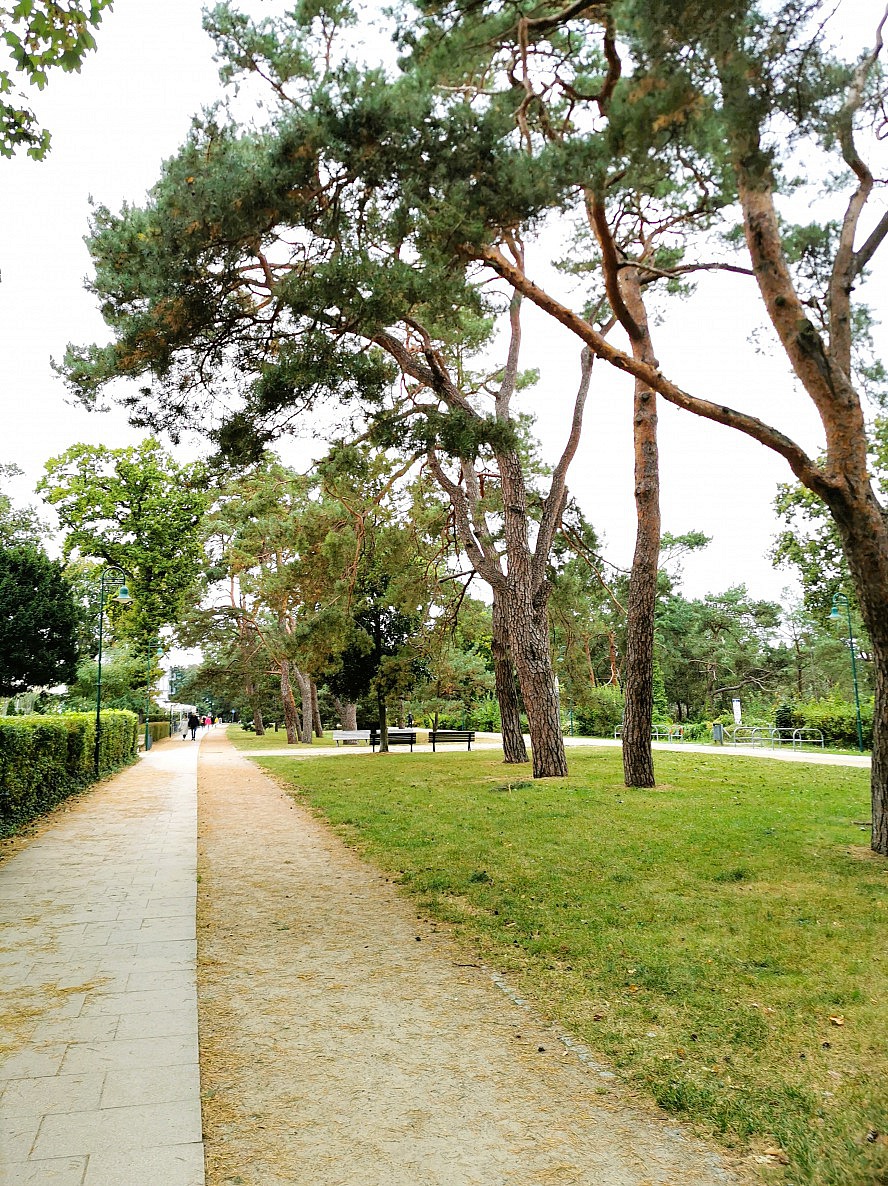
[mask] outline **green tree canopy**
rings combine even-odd
[[[50,686],[74,679],[77,659],[76,639],[78,612],[60,562],[49,559],[44,552],[32,543],[0,548],[0,695],[11,696],[33,688]]]
[[[11,498],[4,490],[0,488],[0,546],[7,546],[24,543],[36,543],[46,535],[46,527],[33,506],[15,506]],[[23,471],[15,464],[0,464],[0,483],[5,486],[9,479],[20,477]]]
[[[133,640],[141,654],[149,654],[162,626],[176,624],[184,608],[195,600],[202,559],[198,526],[210,500],[205,470],[199,465],[179,465],[166,455],[156,441],[150,439],[137,446],[120,449],[78,444],[48,462],[38,488],[57,512],[65,535],[64,555],[97,560],[122,568],[130,581],[133,604],[120,619],[119,635]]]

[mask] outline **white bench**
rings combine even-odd
[[[371,730],[334,730],[332,735],[337,746],[341,743],[357,743],[363,741],[370,742],[371,736]]]

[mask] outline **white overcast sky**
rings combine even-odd
[[[12,492],[27,501],[47,459],[79,440],[117,447],[138,440],[122,412],[93,414],[67,403],[64,387],[50,369],[49,357],[60,357],[67,343],[107,340],[107,330],[82,283],[91,266],[84,244],[90,195],[115,210],[124,200],[139,203],[157,176],[161,159],[173,154],[187,132],[191,116],[219,94],[210,41],[201,29],[201,0],[118,0],[98,32],[99,48],[77,76],[53,75],[36,109],[53,134],[53,151],[43,164],[22,157],[0,163],[0,395],[3,410],[0,461],[17,463],[26,473]],[[782,460],[746,438],[660,403],[663,527],[674,534],[698,528],[715,538],[706,552],[686,560],[684,590],[694,597],[744,581],[755,596],[779,599],[790,575],[773,569],[766,557],[777,528],[771,507],[777,483],[791,477]],[[707,276],[692,299],[654,331],[663,373],[695,394],[750,411],[790,433],[811,451],[820,447],[818,423],[775,348],[757,353],[748,340],[759,313],[752,281],[741,276]],[[606,555],[615,563],[629,566],[634,538],[631,461],[631,389],[628,380],[597,362],[583,439],[569,485],[589,518],[606,537]],[[561,444],[580,369],[577,340],[530,309],[525,317],[525,364],[540,366],[542,383],[523,402],[538,417],[538,431],[550,459]],[[882,0],[845,0],[842,19],[866,37],[883,11]],[[259,14],[282,6],[247,0],[242,7]],[[542,253],[529,257],[529,272],[544,272]],[[877,330],[884,357],[884,326]],[[884,194],[877,199],[877,214],[884,208]]]

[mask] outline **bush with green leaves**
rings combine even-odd
[[[600,685],[587,690],[584,704],[576,709],[577,730],[581,735],[590,736],[613,737],[614,731],[622,722],[624,707],[624,698],[620,689],[612,685]]]
[[[95,716],[86,712],[52,716],[35,715],[0,719],[0,834],[8,834],[23,824],[49,810],[63,799],[87,785],[94,777]],[[113,710],[103,712],[100,746],[100,774],[105,775],[134,760],[137,752],[138,720],[134,713]]]
[[[152,744],[160,740],[171,736],[171,730],[169,718],[165,718],[161,720],[150,720],[148,727]]]
[[[707,742],[712,740],[712,725],[708,722],[691,722],[683,725],[683,740],[689,742]]]
[[[857,748],[858,743],[856,707],[854,703],[832,697],[808,702],[796,703],[792,705],[791,727],[799,729],[815,729],[821,732],[826,745],[844,748]],[[871,698],[861,704],[860,710],[864,749],[872,749],[874,702]],[[787,719],[785,712],[781,719]]]

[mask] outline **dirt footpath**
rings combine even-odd
[[[741,1182],[718,1155],[684,1135],[662,1114],[622,1102],[614,1082],[579,1057],[492,982],[489,971],[469,967],[447,935],[418,920],[394,889],[251,763],[239,756],[221,734],[203,741],[199,769],[199,1008],[207,1186],[699,1186]]]

